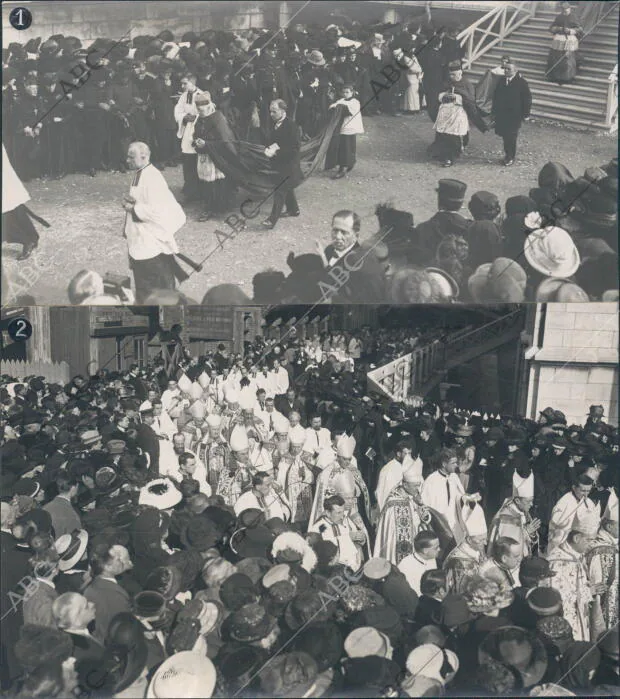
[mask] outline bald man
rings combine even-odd
[[[174,290],[177,265],[174,256],[179,251],[174,235],[187,221],[183,210],[170,190],[162,174],[150,161],[151,152],[147,144],[140,142],[134,142],[129,146],[127,158],[128,168],[135,172],[129,194],[124,196],[122,206],[126,212],[124,235],[127,240],[130,266],[133,272],[136,291],[136,302],[140,304],[155,290]]]

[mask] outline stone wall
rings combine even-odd
[[[540,410],[551,406],[565,413],[569,423],[584,424],[590,404],[603,404],[607,422],[618,425],[618,350],[619,344],[618,303],[562,304],[557,303],[538,308],[532,335],[532,344],[527,355],[530,361],[528,399],[528,416],[535,418]]]
[[[216,2],[196,2],[177,0],[173,2],[147,1],[142,0],[94,2],[71,0],[63,0],[63,2],[38,2],[28,6],[33,15],[33,24],[28,30],[18,31],[12,28],[8,20],[11,9],[20,5],[16,2],[2,3],[3,43],[5,47],[11,42],[25,43],[29,38],[40,36],[46,38],[54,34],[63,34],[67,36],[76,36],[86,42],[98,37],[121,38],[131,29],[133,36],[144,34],[156,35],[165,29],[171,30],[177,39],[186,31],[198,32],[211,28],[242,29],[266,26],[265,21],[276,20],[279,3],[243,2],[220,1]]]

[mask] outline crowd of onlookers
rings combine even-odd
[[[230,354],[223,345],[199,358],[181,349],[176,367],[160,359],[125,370],[73,377],[65,386],[38,376],[0,378],[2,560],[2,688],[12,697],[335,696],[561,696],[614,694],[618,683],[618,430],[606,422],[603,406],[592,405],[582,425],[569,425],[563,412],[548,406],[534,419],[460,410],[450,403],[407,406],[368,392],[365,377],[369,359],[385,361],[425,330],[375,331],[366,328],[354,334],[332,331],[316,339],[254,340],[242,356]]]

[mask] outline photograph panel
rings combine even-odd
[[[35,696],[55,682],[59,695],[247,697],[290,696],[548,696],[613,694],[618,615],[614,570],[618,559],[618,304],[551,304],[376,306],[15,307],[3,310],[0,391],[2,503],[2,683],[9,696]]]
[[[46,305],[252,303],[393,303],[612,302],[617,300],[617,95],[618,2],[361,2],[95,2],[71,0],[61,3],[3,3],[3,271],[5,304]]]

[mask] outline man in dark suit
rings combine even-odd
[[[136,443],[143,451],[149,455],[149,474],[151,478],[157,478],[159,474],[159,467],[160,449],[159,438],[152,426],[155,420],[153,409],[149,409],[140,412],[142,422],[136,428],[137,435],[136,439]]]
[[[270,144],[265,149],[265,155],[271,159],[273,167],[282,176],[273,193],[273,203],[271,216],[261,223],[266,229],[272,229],[282,215],[287,216],[299,216],[299,209],[294,190],[304,180],[300,164],[300,145],[298,129],[297,125],[287,117],[287,104],[282,100],[274,100],[270,105],[270,114],[274,124],[269,140]]]
[[[117,577],[134,566],[125,547],[103,539],[93,547],[90,556],[90,562],[94,580],[84,590],[84,597],[95,605],[95,623],[94,638],[100,642],[105,642],[109,625],[114,616],[121,612],[131,612],[131,605],[129,593],[117,582]]]
[[[450,234],[455,234],[467,238],[467,231],[472,222],[463,216],[459,212],[463,205],[467,187],[466,183],[453,179],[440,179],[438,183],[438,212],[429,220],[418,224],[415,230],[415,245],[409,256],[417,260],[418,264],[427,265],[432,265],[435,261],[437,250],[443,239]]]
[[[297,412],[300,414],[302,424],[305,424],[305,407],[303,401],[297,397],[295,389],[291,387],[287,390],[285,395],[277,396],[275,398],[275,409],[282,414],[288,419],[291,412]]]
[[[512,165],[516,156],[516,152],[518,132],[524,119],[529,119],[532,101],[531,93],[528,83],[517,70],[515,64],[511,62],[504,67],[505,79],[500,79],[494,92],[492,106],[492,113],[495,119],[495,133],[503,138],[505,157],[502,163],[506,166]]]
[[[72,504],[78,493],[78,483],[69,478],[65,474],[60,474],[56,480],[59,492],[57,496],[43,507],[51,516],[55,537],[58,538],[75,530],[82,528],[80,516]]]

